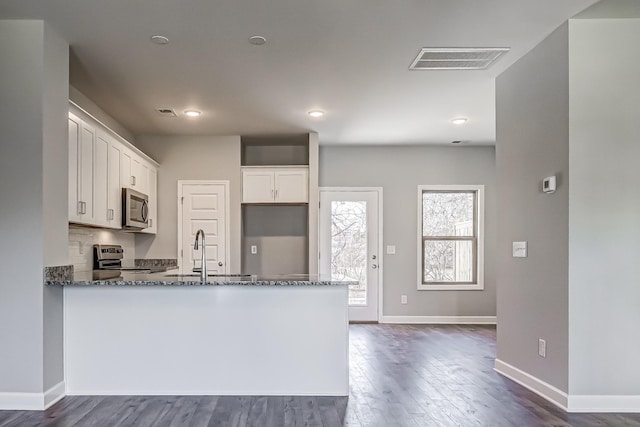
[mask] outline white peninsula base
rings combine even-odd
[[[348,335],[347,286],[249,286],[68,286],[64,288],[65,328],[65,382],[68,395],[318,395],[348,396]]]

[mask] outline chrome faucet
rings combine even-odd
[[[198,238],[201,234],[202,238],[201,261],[201,267],[200,271],[201,281],[205,282],[207,278],[206,255],[205,232],[200,228],[196,233],[195,241],[194,246],[194,250],[198,250]],[[194,267],[194,272],[198,271]]]

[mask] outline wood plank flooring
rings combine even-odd
[[[640,427],[640,414],[567,414],[533,393],[494,372],[495,344],[495,327],[470,326],[391,325],[358,324],[350,326],[350,397],[220,396],[90,396],[66,397],[46,411],[0,411],[0,427],[58,426],[103,426],[170,427],[193,426],[308,426],[313,427],[356,426],[404,427],[427,426],[565,426],[588,427],[603,426]]]

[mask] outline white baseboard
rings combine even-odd
[[[62,381],[48,390],[44,394],[44,409],[48,408],[60,400],[65,397],[66,393],[65,391],[66,387],[65,383],[66,382]]]
[[[381,316],[379,323],[398,324],[483,324],[494,325],[498,322],[496,316]]]
[[[568,412],[574,412],[591,413],[595,412],[606,413],[604,412],[627,413],[640,413],[640,395],[569,395],[568,402]]]
[[[43,393],[32,393],[18,392],[14,393],[0,392],[0,410],[44,410],[54,404],[65,396],[65,382],[61,382]]]
[[[539,395],[560,408],[567,411],[568,396],[565,392],[509,364],[498,359],[496,359],[494,369],[495,371],[519,384],[533,392]]]

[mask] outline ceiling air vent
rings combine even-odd
[[[483,70],[488,68],[510,49],[508,48],[422,48],[409,68],[411,70]]]
[[[167,117],[175,117],[177,116],[174,110],[170,108],[157,108],[156,111],[161,115]]]

